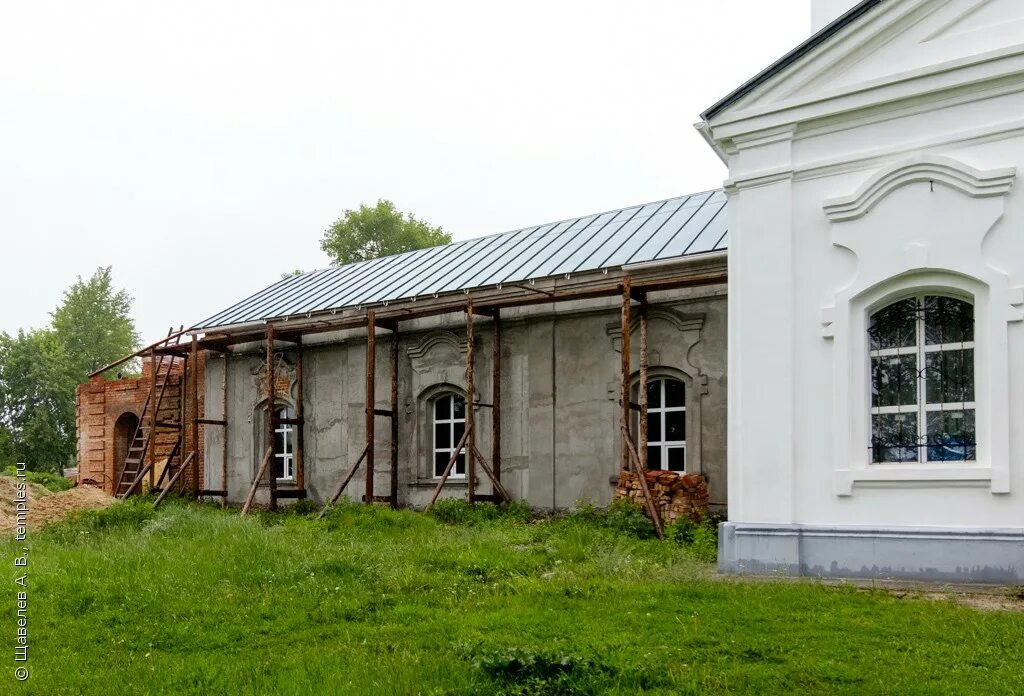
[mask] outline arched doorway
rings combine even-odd
[[[125,460],[139,424],[139,418],[132,412],[124,412],[116,421],[114,427],[114,464],[113,469],[114,473],[112,485],[116,483],[119,478],[124,467]]]

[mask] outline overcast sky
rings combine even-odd
[[[134,295],[134,316],[147,343],[174,325],[195,323],[298,268],[310,270],[328,265],[318,243],[324,229],[347,209],[384,197],[462,239],[717,187],[726,174],[721,163],[692,127],[700,112],[809,35],[809,0],[632,1],[407,2],[355,1],[54,2],[4,0],[0,23],[0,331],[45,326],[65,287],[103,265],[112,265],[116,282]]]

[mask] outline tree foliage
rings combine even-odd
[[[81,381],[90,373],[133,351],[138,347],[139,339],[131,314],[132,297],[124,290],[114,289],[111,267],[101,267],[86,281],[80,277],[64,294],[63,301],[52,314],[52,327],[63,344],[74,369]]]
[[[75,385],[87,381],[89,373],[133,351],[139,340],[130,312],[132,299],[126,292],[113,288],[111,268],[99,268],[88,280],[79,279],[64,294],[63,301],[52,314],[52,324],[48,328],[17,332],[17,336],[0,332],[0,466],[24,460],[32,470],[59,471],[73,459],[75,451]]]
[[[348,210],[326,230],[321,242],[321,249],[330,256],[332,264],[339,265],[450,243],[453,237],[439,227],[434,227],[412,215],[397,210],[392,202],[381,199],[372,208],[364,204],[357,210]]]

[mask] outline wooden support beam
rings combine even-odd
[[[388,417],[392,417],[395,413],[390,409],[382,409],[376,408],[372,410],[376,416]]]
[[[630,369],[631,347],[630,341],[631,319],[631,282],[628,276],[623,279],[621,290],[622,295],[621,318],[621,354],[620,377],[620,427],[624,441],[629,439],[630,403]],[[621,462],[623,470],[629,468],[629,457],[626,442],[622,444],[622,455]]]
[[[472,300],[470,300],[465,310],[466,324],[466,341],[467,345],[466,366],[466,432],[471,434],[466,450],[466,457],[467,479],[469,501],[472,505],[472,499],[476,491],[475,454],[476,450],[474,430],[475,420],[475,408],[474,360],[475,354],[474,321],[474,313]]]
[[[279,499],[305,499],[307,496],[307,491],[300,488],[288,488],[286,489],[279,489],[275,492],[275,496]]]
[[[398,508],[398,449],[399,423],[398,414],[399,410],[398,396],[399,386],[398,382],[399,360],[399,338],[397,321],[392,330],[390,350],[390,374],[391,378],[390,389],[390,499],[392,508]]]
[[[273,454],[273,446],[269,446],[266,450],[261,462],[260,466],[254,478],[249,492],[242,507],[240,515],[245,516],[251,507],[260,482],[267,470]],[[271,498],[273,499],[274,490],[272,488],[271,493]]]
[[[498,497],[505,502],[511,502],[512,498],[497,477],[495,472],[488,465],[484,457],[477,450],[476,454],[480,465],[491,481],[495,492]],[[475,496],[478,500],[481,496]]]
[[[195,420],[199,424],[204,425],[227,426],[227,422],[226,419],[216,419],[200,418]]]
[[[150,365],[151,371],[149,405],[149,414],[150,428],[148,436],[149,441],[147,449],[148,467],[150,471],[154,471],[155,463],[157,412],[159,409],[159,399],[156,392],[157,375],[158,367],[154,348],[150,348]],[[151,488],[155,482],[151,475],[150,480]],[[128,497],[132,489],[129,489],[129,493],[123,497]],[[163,359],[161,356],[160,362],[162,365]]]
[[[226,508],[228,500],[228,456],[229,448],[228,444],[229,440],[230,429],[227,425],[228,411],[228,377],[230,361],[230,352],[225,352],[223,357],[224,361],[222,388],[222,419],[225,425],[222,438],[221,457],[221,478],[223,489],[223,494],[221,497],[221,504],[222,508]]]
[[[660,540],[664,538],[664,529],[660,514],[651,494],[646,477],[645,471],[640,468],[640,464],[638,456],[628,432],[624,430],[622,434],[627,447],[628,462],[632,464],[633,470],[637,477],[644,499],[644,503],[650,517],[654,525],[656,534]]]
[[[296,471],[295,476],[297,490],[305,491],[305,463],[304,454],[305,450],[304,433],[304,384],[303,359],[304,353],[301,335],[294,337],[297,345],[297,352],[295,369],[296,389],[296,421],[297,419],[295,462]]]
[[[161,490],[153,505],[154,509],[157,508],[167,495],[173,489],[179,478],[193,461],[196,459],[196,452],[192,450],[181,463],[173,475],[168,482],[167,486]]]
[[[163,485],[164,479],[166,478],[171,467],[171,463],[174,457],[178,452],[182,444],[182,436],[179,434],[171,451],[167,459],[167,462],[155,484],[151,487],[151,491],[159,491]]]
[[[499,309],[493,309],[492,362],[492,425],[491,460],[493,468],[493,476],[496,482],[500,483],[501,477],[501,342],[501,318]]]
[[[371,309],[367,315],[366,381],[366,395],[365,422],[366,444],[365,491],[366,500],[372,501],[374,496],[374,447],[375,435],[374,431],[375,417],[374,411],[375,405],[375,389],[376,327],[375,312]]]
[[[301,418],[291,418],[275,417],[273,421],[275,425],[283,424],[294,425],[298,426],[303,424],[304,420]]]
[[[458,456],[466,446],[467,442],[471,435],[471,428],[468,426],[462,437],[459,441],[437,485],[423,511],[428,510],[433,505],[447,481],[453,468]]]
[[[317,518],[322,518],[332,505],[333,506],[340,497],[356,472],[367,454],[368,449],[364,447],[362,452],[354,464],[348,470],[334,493],[319,514]]]
[[[127,491],[121,495],[121,499],[126,499],[132,495],[141,483],[143,479],[152,469],[153,464],[147,463],[138,473]]]
[[[276,367],[274,359],[274,328],[272,324],[267,324],[266,331],[266,377],[267,409],[265,422],[267,446],[272,453],[275,439],[274,416],[276,408],[275,400],[276,396]],[[270,489],[270,510],[277,510],[276,498],[274,494],[276,490],[276,473],[273,467],[270,467],[268,480]]]
[[[641,471],[647,471],[648,467],[648,370],[648,306],[645,297],[641,300],[639,334],[640,346],[639,351],[640,369],[638,389],[639,402],[638,429],[638,439],[639,461]]]
[[[200,404],[198,396],[199,384],[199,358],[197,337],[193,334],[191,344],[191,368],[190,396],[192,413],[191,434],[191,443],[193,495],[198,499],[201,488],[198,451],[199,453],[199,417],[206,414],[200,413]]]

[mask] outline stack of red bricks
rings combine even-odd
[[[646,471],[645,476],[652,497],[664,523],[669,525],[681,517],[697,522],[707,515],[709,499],[707,485],[704,479],[699,475],[668,471]],[[614,496],[615,500],[626,497],[634,498],[640,506],[644,506],[644,500],[639,481],[632,471],[622,470]]]

